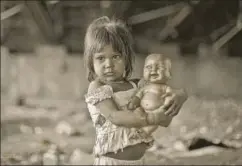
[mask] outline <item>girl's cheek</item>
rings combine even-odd
[[[120,64],[124,65],[125,64],[123,59],[120,59],[115,61],[116,64]]]

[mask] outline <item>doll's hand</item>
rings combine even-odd
[[[134,110],[140,106],[140,100],[137,96],[133,96],[135,97],[132,97],[127,106],[128,109],[130,110]]]

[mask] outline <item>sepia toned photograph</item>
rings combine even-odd
[[[242,0],[100,0],[1,0],[1,159],[1,165],[242,165],[242,159]]]

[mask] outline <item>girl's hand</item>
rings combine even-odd
[[[164,107],[165,111],[164,112],[165,115],[172,117],[176,116],[179,112],[182,106],[187,99],[188,97],[185,91],[183,90],[174,90],[173,94],[167,98],[165,103],[163,107]]]

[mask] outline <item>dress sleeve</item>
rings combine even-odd
[[[90,92],[85,95],[85,102],[89,104],[94,105],[101,101],[105,100],[106,99],[112,98],[113,94],[113,90],[111,86],[107,85],[104,85],[98,88],[93,91]]]

